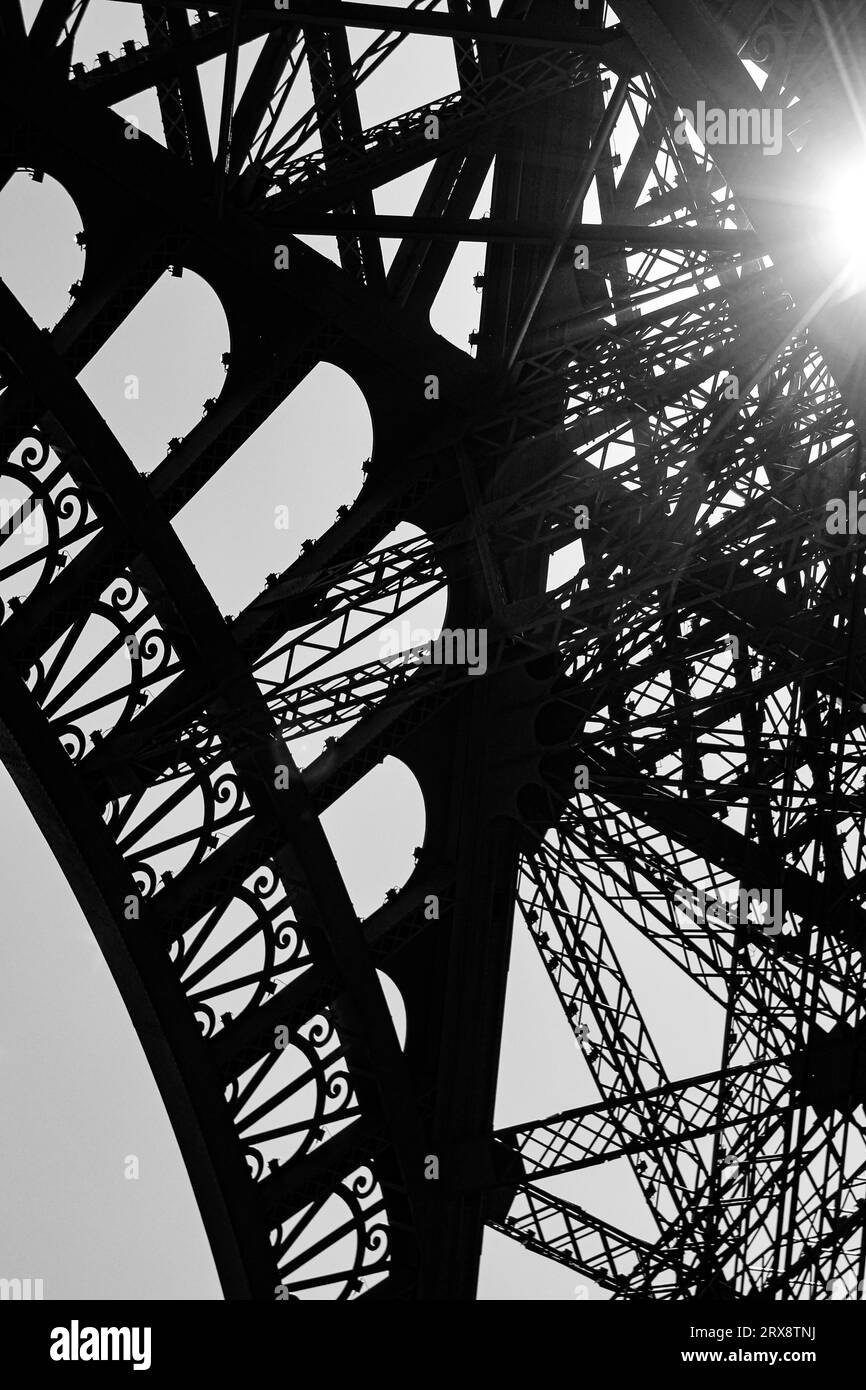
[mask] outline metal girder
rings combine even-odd
[[[521,1211],[509,1216],[503,1221],[490,1221],[491,1227],[517,1241],[527,1249],[543,1255],[590,1277],[598,1284],[614,1293],[623,1293],[627,1288],[627,1268],[636,1258],[650,1256],[653,1249],[650,1245],[581,1209],[532,1185],[526,1185],[520,1192]]]
[[[755,1069],[784,1068],[783,1060],[751,1063],[661,1086],[645,1094],[646,1101],[656,1107],[660,1117],[659,1136],[656,1140],[641,1133],[631,1106],[631,1097],[619,1096],[529,1124],[509,1127],[496,1133],[497,1141],[519,1152],[529,1179],[536,1180],[578,1170],[631,1154],[642,1157],[715,1132],[723,1125],[733,1128],[749,1123],[752,1117],[747,1110],[720,1120],[717,1113],[720,1081],[735,1081]]]
[[[181,42],[173,40],[170,46],[154,47],[149,44],[101,65],[74,74],[72,81],[77,90],[91,94],[106,106],[114,104],[156,87],[161,83],[170,83],[197,73],[198,67],[226,53],[231,41],[231,25],[224,20],[212,20],[203,25],[191,25],[187,37]],[[240,27],[240,42],[253,41],[269,31],[264,19],[243,18]],[[170,13],[183,15],[186,7],[175,7]]]
[[[38,389],[90,465],[107,505],[122,517],[136,551],[145,558],[152,582],[163,591],[162,617],[174,631],[186,661],[218,666],[225,675],[234,671],[233,703],[245,702],[250,720],[261,725],[263,738],[256,753],[236,757],[253,807],[258,801],[263,812],[268,800],[282,832],[276,860],[288,866],[297,852],[306,862],[304,874],[317,881],[314,889],[305,888],[313,910],[302,917],[306,934],[317,936],[318,948],[331,953],[349,987],[353,1007],[346,1011],[346,1027],[352,1036],[352,1050],[360,1060],[379,1045],[386,1052],[396,1047],[391,1026],[374,1017],[385,1008],[380,984],[364,965],[353,911],[320,828],[311,826],[297,803],[300,795],[297,784],[279,808],[271,777],[272,761],[258,691],[238,660],[223,622],[162,513],[91,404],[5,287],[0,286],[0,304],[4,349],[15,370],[38,382]],[[221,1274],[228,1289],[241,1289],[243,1273],[237,1266],[238,1252],[221,1247]],[[393,1058],[382,1068],[372,1063],[378,1078],[374,1092],[384,1101],[383,1087],[399,1086]],[[204,1178],[198,1196],[211,1229],[223,1219]],[[421,1166],[419,1158],[400,1164],[411,1187],[420,1181]],[[413,1123],[404,1101],[390,1107],[399,1128]],[[114,913],[130,890],[135,898],[138,880],[127,878],[125,895],[115,890]],[[93,835],[92,820],[77,816],[79,840]],[[11,738],[22,739],[21,714],[10,727]],[[367,1081],[362,1082],[368,1108],[376,1104]],[[86,898],[87,886],[72,874],[73,887]],[[73,846],[77,839],[66,825],[61,833]],[[259,1282],[254,1296],[267,1296]],[[181,1067],[184,1059],[175,1052],[174,1062]]]
[[[330,29],[307,23],[303,31],[324,158],[324,170],[327,177],[333,160],[338,162],[343,147],[364,137],[356,90],[352,81],[352,66],[346,34],[341,28]],[[372,287],[384,288],[384,269],[381,246],[373,228],[361,225],[336,233],[343,267]],[[376,218],[372,190],[359,190],[347,215],[356,218],[363,224],[365,219]]]
[[[199,103],[199,110],[190,113],[191,117],[189,123],[179,80],[168,80],[157,83],[157,93],[166,145],[170,153],[193,164],[194,120],[196,114],[203,122],[203,111]],[[142,13],[150,46],[156,49],[168,46],[170,41],[169,12],[163,4],[150,2],[142,5]],[[189,95],[189,78],[187,78],[187,92]],[[198,84],[194,73],[191,79]]]
[[[268,21],[271,28],[288,23],[339,25],[343,27],[414,33],[453,39],[476,36],[529,46],[548,46],[573,42],[578,49],[603,51],[605,62],[613,66],[617,60],[639,63],[638,52],[626,39],[621,29],[578,27],[577,16],[569,15],[567,22],[504,22],[474,13],[468,14],[452,11],[448,14],[420,9],[400,9],[363,3],[344,4],[334,0],[319,4],[290,3],[275,13],[274,7],[242,0],[244,15]],[[217,12],[229,12],[234,0],[218,0],[207,9]],[[168,7],[183,7],[183,0],[164,0]],[[139,0],[125,0],[125,3],[139,3]]]
[[[13,0],[5,9],[0,22],[0,35],[4,42],[13,46],[22,47],[26,37],[23,17],[20,6],[19,0]]]
[[[441,217],[468,219],[479,195],[491,164],[492,147],[486,148],[480,140],[470,152],[456,151],[433,164],[415,210],[415,217],[424,218],[437,211]],[[457,249],[457,242],[447,237],[442,244],[435,238],[420,247],[416,238],[410,236],[401,242],[387,274],[387,291],[399,304],[419,305],[428,315]]]
[[[178,88],[182,105],[184,123],[186,130],[189,159],[194,168],[206,168],[211,158],[211,149],[198,71],[188,66],[178,74]],[[190,37],[190,22],[187,14],[179,12],[168,14],[168,31],[173,44],[183,45]]]
[[[501,127],[525,110],[597,77],[599,65],[590,58],[576,57],[568,50],[552,50],[504,67],[485,78],[469,92],[455,92],[366,129],[328,158],[325,149],[292,158],[279,156],[268,162],[267,174],[277,187],[263,201],[270,223],[278,223],[288,208],[316,212],[335,209],[354,200],[359,193],[372,191],[456,149],[466,149],[472,141],[493,139]]]
[[[462,219],[443,217],[403,217],[383,215],[334,214],[300,215],[273,229],[291,235],[331,234],[371,232],[381,237],[457,241],[549,244],[559,242],[563,227],[509,223],[501,224],[491,219]],[[569,241],[591,245],[610,245],[633,249],[699,249],[731,254],[760,254],[760,246],[754,232],[718,229],[631,226],[613,223],[604,225],[576,222],[567,227]]]
[[[57,44],[77,4],[77,0],[42,0],[29,32],[30,43],[42,47],[49,48]]]
[[[590,1036],[583,1021],[585,1004],[601,1039],[583,1050],[596,1086],[605,1100],[628,1094],[634,1119],[648,1145],[662,1137],[664,1127],[651,1096],[668,1085],[666,1070],[600,917],[593,904],[581,896],[577,917],[569,912],[562,880],[527,855],[524,862],[525,874],[533,881],[533,906],[527,909],[524,889],[517,888],[521,912],[529,924],[543,962],[578,1039]],[[659,1148],[658,1173],[651,1179],[645,1176],[645,1166],[633,1161],[632,1168],[656,1221],[662,1224],[673,1210],[682,1210],[682,1194],[690,1189],[692,1173],[705,1167],[701,1153],[685,1133],[675,1152]],[[561,950],[554,949],[546,932],[536,925],[540,914],[545,927],[555,926]],[[615,1111],[613,1120],[626,1149],[626,1129]]]
[[[232,123],[232,143],[229,158],[230,170],[235,176],[240,173],[243,163],[268,112],[276,89],[281,83],[285,67],[298,40],[299,29],[287,26],[268,34],[235,110]]]

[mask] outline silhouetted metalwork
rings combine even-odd
[[[617,24],[560,0],[451,0],[444,5],[210,3],[195,22],[176,0],[141,4],[148,39],[86,68],[72,61],[72,41],[87,4],[45,0],[28,35],[15,2],[3,6],[0,147],[4,180],[21,167],[59,179],[80,209],[88,259],[67,313],[45,334],[0,283],[4,490],[39,510],[45,535],[1,566],[2,754],[54,848],[125,996],[182,1147],[227,1297],[473,1298],[485,1225],[593,1279],[618,1298],[827,1298],[834,1279],[862,1279],[866,1262],[863,729],[866,694],[861,538],[827,535],[826,500],[859,487],[864,410],[862,293],[841,300],[807,201],[810,175],[854,129],[840,68],[863,53],[857,6],[620,0]],[[172,529],[171,520],[321,359],[340,365],[365,393],[376,439],[359,496],[234,618],[222,617]],[[219,294],[232,336],[224,389],[146,478],[136,471],[76,377],[168,266],[196,270]],[[514,912],[525,921],[599,1091],[599,1102],[495,1132],[493,1110]],[[424,793],[428,830],[410,881],[359,922],[318,817],[389,753],[408,763]],[[725,1023],[718,1070],[672,1080],[613,944],[620,918],[691,979]],[[487,633],[487,673],[388,656],[356,666],[350,649],[447,586],[449,629]],[[357,94],[410,35],[453,47],[460,88],[367,129]],[[558,1196],[546,1179],[619,1158],[635,1178],[657,1236],[628,1234]],[[789,141],[776,159],[747,143],[701,148],[677,137],[677,112],[705,100],[722,109],[778,105]],[[427,317],[462,240],[487,242],[475,357],[433,333]],[[682,912],[685,889],[729,896],[743,888],[782,894],[783,928]],[[166,142],[132,137],[113,105],[155,91]],[[427,175],[413,214],[379,214],[374,192],[418,168]],[[202,63],[225,58],[219,137],[212,147],[198,79]],[[399,1045],[376,970],[397,982],[409,1018],[405,1049]],[[296,740],[329,732],[332,740],[301,772],[291,754]],[[298,239],[332,233],[340,266]],[[621,164],[612,149],[623,118],[637,131]],[[312,103],[298,120],[284,116],[303,81]],[[548,583],[550,560],[569,552],[569,578]],[[244,81],[238,53],[263,39]],[[764,69],[761,98],[740,59]],[[489,217],[476,207],[493,168]],[[424,535],[392,540],[404,520]],[[400,242],[387,267],[382,238]]]

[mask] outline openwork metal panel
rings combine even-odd
[[[227,1298],[473,1298],[485,1226],[589,1277],[616,1299],[818,1298],[865,1273],[864,718],[863,542],[856,528],[828,528],[828,512],[861,482],[860,298],[841,308],[837,273],[806,244],[811,222],[796,197],[840,119],[839,60],[858,41],[856,9],[752,2],[678,7],[663,0],[573,6],[560,0],[261,3],[126,3],[147,35],[85,67],[73,52],[87,0],[44,0],[28,32],[15,3],[1,17],[0,152],[4,180],[21,168],[59,180],[81,215],[87,266],[59,323],[44,333],[0,282],[2,489],[22,506],[0,537],[1,751],[78,895],[136,1024],[185,1156]],[[376,439],[359,494],[236,616],[220,613],[171,522],[320,361],[340,365],[365,393]],[[146,476],[136,469],[77,378],[169,266],[197,271],[219,295],[232,337],[223,389]],[[597,1101],[497,1131],[494,1109],[512,927],[527,929],[596,1087]],[[428,829],[409,882],[359,921],[319,818],[390,753],[407,763],[423,791]],[[698,1076],[671,1076],[618,943],[626,926],[703,994],[722,1039],[716,1068]],[[456,90],[366,127],[363,84],[396,62],[407,39],[454,53]],[[563,1197],[555,1179],[620,1159],[631,1171],[654,1235],[628,1233]],[[435,334],[428,320],[460,244],[486,244],[478,329],[464,349]],[[446,593],[449,644],[357,661],[353,648],[400,625],[430,595]],[[785,148],[759,119],[753,139],[683,137],[700,100],[721,111],[748,106],[782,121]],[[165,140],[133,131],[113,107],[144,91],[156,94]],[[417,170],[424,176],[404,215],[377,211],[377,193]],[[205,118],[199,69],[224,59],[217,138]],[[376,970],[395,980],[407,1008],[406,1046],[399,1042]],[[20,522],[38,514],[40,544],[22,546]],[[312,735],[328,739],[305,766],[296,750]],[[332,259],[308,242],[331,236]]]

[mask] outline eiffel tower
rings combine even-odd
[[[835,160],[848,184],[840,208],[866,209],[850,160],[861,145],[862,6],[797,0],[435,0],[215,0],[197,11],[175,0],[93,0],[129,14],[130,40],[88,65],[75,57],[88,0],[6,1],[0,20],[2,181],[23,170],[59,181],[81,214],[86,267],[58,324],[44,332],[0,281],[4,491],[41,519],[40,543],[21,552],[19,516],[0,535],[0,753],[65,874],[120,989],[177,1136],[227,1299],[475,1299],[484,1233],[492,1229],[621,1300],[823,1299],[864,1277],[866,1044],[863,736],[866,694],[860,437],[866,427],[866,282],[820,189]],[[321,361],[337,364],[364,392],[376,439],[359,494],[234,616],[222,614],[171,523]],[[170,267],[198,273],[220,298],[231,335],[223,390],[147,476],[137,469],[77,377]],[[527,933],[595,1100],[500,1129],[494,1117],[511,950]],[[406,764],[423,792],[427,828],[410,879],[361,921],[321,824],[322,815],[389,754]],[[455,89],[366,126],[363,84],[399,61],[407,43],[453,60]],[[643,960],[685,980],[698,1004],[681,1026],[713,1028],[716,1065],[689,1075],[665,1061],[664,998],[648,998]],[[484,246],[477,330],[464,349],[431,328],[430,310],[465,244]],[[352,646],[397,628],[431,592],[448,596],[445,630],[430,646],[357,663]],[[586,1171],[602,1165],[634,1229],[593,1213]],[[117,108],[146,92],[159,104],[162,140],[131,128]],[[380,190],[413,173],[420,189],[402,214],[381,212]],[[223,61],[218,131],[205,118],[202,66]],[[381,974],[391,978],[406,1005],[405,1042],[391,1018]],[[298,742],[328,739],[304,766]]]

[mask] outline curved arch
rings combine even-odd
[[[139,893],[78,777],[14,673],[8,666],[4,711],[7,730],[7,760],[27,800],[42,817],[54,847],[106,953],[158,1076],[187,1160],[229,1296],[268,1296],[274,1285],[260,1195],[251,1191],[219,1096],[217,1074],[207,1060],[189,1009],[185,1009],[153,929],[160,918],[136,913],[130,930],[123,910]],[[235,675],[234,707],[259,728],[260,747],[234,751],[254,809],[277,846],[276,860],[284,874],[294,861],[296,873],[307,857],[318,864],[310,894],[320,913],[319,960],[330,959],[354,1010],[364,1014],[364,1043],[358,1045],[378,1075],[390,1135],[407,1176],[417,1167],[410,1155],[421,1146],[412,1134],[411,1103],[400,1074],[399,1051],[381,987],[354,938],[352,912],[325,840],[297,787],[283,799],[273,785],[272,725],[254,681],[183,549],[97,412],[7,291],[0,287],[6,350],[20,371],[32,373],[52,411],[116,510],[131,544],[163,587],[157,608],[182,637],[187,662],[199,663],[214,688],[224,688],[227,673]],[[271,1184],[264,1211],[283,1204],[282,1183]],[[222,1071],[233,1065],[225,1030],[220,1039]]]
[[[156,280],[79,374],[79,381],[139,471],[150,472],[164,456],[171,436],[184,436],[218,400],[225,382],[225,369],[220,360],[231,352],[228,320],[217,293],[203,276],[177,265]],[[154,440],[153,423],[158,418],[163,438]]]
[[[72,291],[77,292],[87,267],[81,214],[72,195],[61,180],[52,175],[46,178],[42,171],[18,169],[2,184],[0,196],[0,273],[40,327],[51,329],[69,307]]]
[[[338,509],[347,507],[363,483],[362,461],[372,453],[372,420],[361,390],[346,372],[323,359],[316,364],[229,457],[220,470],[180,512],[174,526],[222,611],[236,613],[264,588],[268,573],[283,573],[331,525]],[[257,534],[256,546],[239,547],[239,517],[249,534]]]
[[[420,786],[411,770],[397,758],[389,757],[355,783],[324,812],[323,823],[331,843],[344,846],[337,856],[351,896],[361,918],[368,917],[386,901],[396,896],[412,875],[425,835],[424,804]]]

